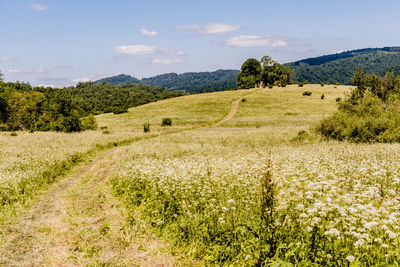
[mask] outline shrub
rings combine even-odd
[[[81,119],[82,130],[96,130],[98,126],[95,118],[93,114],[91,114],[86,117],[82,118]]]
[[[14,137],[18,135],[17,134],[16,132],[12,132],[11,134],[10,132],[10,136]]]
[[[320,87],[324,87],[325,84],[323,83],[319,84],[322,86]]]
[[[299,131],[297,135],[290,140],[293,142],[298,142],[311,141],[313,139],[312,135],[307,132],[308,131],[302,130],[300,131]]]
[[[267,88],[272,89],[273,87],[273,85],[271,84],[267,86],[269,87]]]
[[[339,102],[343,99],[340,97],[338,97],[335,99],[337,103],[338,102]]]
[[[304,82],[303,84],[302,82],[298,84],[298,87],[303,87],[304,86]]]
[[[105,130],[101,133],[106,134],[110,134],[110,131],[106,130]]]
[[[304,91],[303,94],[303,96],[311,96],[312,94],[312,92],[308,91]]]
[[[101,126],[100,129],[103,130],[108,129],[108,126]]]
[[[144,127],[144,131],[145,133],[150,132],[150,124],[148,123],[146,123],[142,126]]]
[[[115,114],[120,114],[128,112],[128,108],[127,107],[123,107],[121,106],[119,107],[114,107],[112,112]]]
[[[242,102],[246,102],[248,100],[246,98],[242,98],[241,101]]]
[[[325,97],[323,93],[321,96],[322,101],[323,100],[324,100]]]
[[[163,118],[162,121],[161,126],[172,126],[172,119],[170,118]]]

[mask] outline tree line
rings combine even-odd
[[[184,95],[184,92],[171,92],[161,87],[153,87],[145,85],[132,84],[116,85],[111,85],[107,83],[103,83],[95,84],[91,82],[84,83],[80,83],[75,87],[64,88],[34,87],[26,83],[14,82],[4,82],[0,72],[0,131],[15,131],[19,130],[34,131],[44,131],[75,132],[90,129],[95,129],[97,126],[96,121],[93,115],[109,112],[119,113],[126,112],[128,108],[168,98]]]

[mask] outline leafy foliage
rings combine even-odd
[[[171,92],[161,87],[152,87],[147,85],[135,84],[122,84],[112,85],[106,82],[98,83],[87,82],[83,83],[78,83],[76,87],[71,87],[66,89],[72,94],[74,100],[81,109],[81,114],[88,114],[92,113],[95,114],[111,112],[118,114],[126,112],[128,107],[133,107],[160,100],[183,95],[185,94],[181,91]]]
[[[354,73],[353,84],[357,87],[351,91],[345,100],[338,102],[338,111],[327,119],[323,120],[317,129],[320,133],[328,137],[340,140],[348,140],[354,142],[400,142],[400,76],[396,76],[392,73],[387,73],[384,79],[374,74],[368,75],[359,70]]]
[[[269,56],[264,56],[259,63],[258,59],[251,58],[245,61],[242,66],[239,74],[237,78],[237,83],[239,88],[246,89],[252,88],[259,85],[269,87],[275,85],[281,86],[285,86],[291,82],[292,78],[292,70],[290,66],[284,66],[271,59]]]
[[[55,131],[68,132],[75,132],[81,130],[81,124],[79,118],[78,108],[73,102],[71,94],[65,90],[61,89],[46,88],[40,87],[32,88],[29,84],[11,83],[0,82],[0,122],[5,130]]]

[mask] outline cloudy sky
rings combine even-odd
[[[129,74],[138,78],[147,77],[168,72],[211,71],[219,69],[239,69],[244,60],[250,57],[259,58],[267,54],[282,63],[304,58],[348,50],[369,47],[400,46],[400,21],[399,17],[400,1],[396,0],[278,0],[128,0],[67,0],[0,0],[0,70],[4,75],[6,81],[25,81],[35,85],[69,86],[81,81],[93,80],[121,73]]]

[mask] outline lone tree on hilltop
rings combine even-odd
[[[262,69],[261,64],[257,59],[251,58],[244,62],[241,68],[241,70],[237,78],[237,83],[239,88],[243,89],[247,89],[252,88],[259,84],[260,80],[260,77]]]

